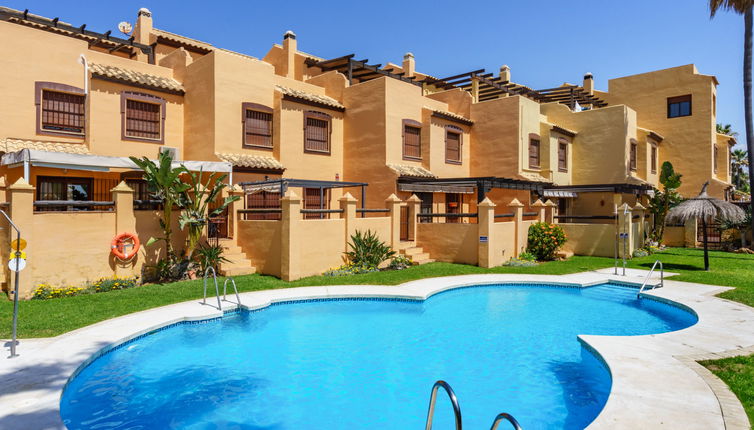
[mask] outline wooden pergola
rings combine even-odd
[[[334,71],[340,72],[346,76],[350,84],[364,82],[384,76],[396,79],[419,86],[423,86],[420,80],[419,82],[416,77],[406,77],[404,72],[397,73],[381,68],[382,64],[368,64],[369,59],[359,60],[354,60],[355,54],[350,54],[344,56],[326,60],[319,60],[311,58],[305,59],[305,64],[309,67],[316,67],[322,70],[323,72]]]
[[[440,90],[446,90],[454,88],[461,88],[477,96],[477,101],[484,101],[498,98],[502,95],[521,95],[541,103],[547,103],[556,102],[566,104],[573,110],[577,103],[583,106],[604,107],[608,104],[599,98],[587,92],[583,87],[567,84],[560,87],[540,90],[534,90],[528,87],[505,80],[500,77],[495,77],[493,73],[485,73],[485,69],[480,69],[440,79],[428,78],[423,81],[426,85],[431,85]]]

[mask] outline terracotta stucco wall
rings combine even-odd
[[[471,176],[496,176],[513,178],[518,176],[520,163],[519,152],[520,135],[519,128],[521,96],[515,96],[477,103],[471,106],[471,119],[475,121],[471,134],[473,142],[471,150]]]
[[[615,246],[615,226],[611,224],[579,224],[563,223],[559,225],[564,229],[567,239],[567,241],[561,249],[566,252],[572,252],[577,255],[587,255],[607,257],[613,257]]]
[[[237,242],[258,272],[264,274],[280,277],[281,273],[281,222],[270,220],[239,220],[238,225],[238,238]]]
[[[478,224],[448,223],[418,223],[417,228],[417,244],[422,247],[424,251],[429,253],[433,259],[438,261],[477,265],[478,261]]]
[[[329,220],[302,220],[298,231],[302,234],[290,245],[300,253],[298,273],[302,277],[317,275],[330,268],[335,268],[345,263],[343,252],[345,240],[345,223],[343,219],[331,219]]]
[[[513,258],[515,254],[515,244],[514,240],[515,230],[515,223],[511,221],[504,222],[497,222],[493,224],[494,236],[502,239],[490,242],[490,246],[493,247],[493,255],[495,258],[491,263],[492,266],[498,266]]]

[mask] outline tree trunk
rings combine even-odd
[[[743,81],[744,85],[744,97],[746,142],[748,151],[750,193],[754,194],[754,125],[752,117],[752,6],[749,6],[744,14],[745,26],[744,49]],[[752,213],[754,213],[754,198],[751,198]],[[751,222],[752,231],[754,231],[754,217],[752,217]]]
[[[708,237],[706,220],[703,216],[701,220],[702,221],[703,237],[704,260],[704,270],[709,272],[709,268],[708,245]]]

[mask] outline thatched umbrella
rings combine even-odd
[[[728,221],[737,223],[743,221],[745,214],[741,208],[731,203],[710,197],[707,193],[707,188],[710,182],[705,182],[699,195],[695,197],[682,202],[668,212],[666,219],[672,222],[679,222],[684,223],[688,220],[693,218],[701,220],[703,230],[704,264],[705,270],[709,271],[708,245],[707,232],[707,223],[711,223],[718,219],[724,221]]]

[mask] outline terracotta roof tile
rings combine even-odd
[[[340,109],[345,109],[345,107],[335,99],[328,96],[318,95],[299,90],[294,89],[278,85],[275,85],[276,90],[285,95],[306,100]]]
[[[208,50],[212,50],[215,49],[214,46],[206,42],[201,41],[169,32],[164,30],[153,28],[152,32],[159,36],[172,41],[182,44],[196,47]]]
[[[173,79],[130,70],[114,66],[100,64],[90,63],[90,69],[93,75],[100,76],[130,83],[140,84],[157,89],[163,89],[183,93],[184,89],[180,83]]]
[[[272,157],[248,154],[228,153],[216,153],[215,155],[221,160],[230,163],[234,166],[243,167],[269,169],[281,170],[286,169],[279,161]]]
[[[426,169],[420,166],[407,165],[401,164],[394,164],[390,163],[386,165],[392,170],[401,176],[433,178],[437,177],[433,173]]]
[[[440,117],[444,117],[450,120],[456,120],[464,124],[469,125],[473,125],[474,121],[463,116],[447,111],[435,109],[428,106],[423,107],[431,111],[436,115]]]
[[[91,154],[86,145],[79,143],[69,143],[46,141],[39,141],[10,138],[6,138],[4,139],[0,139],[0,150],[7,153],[19,151],[24,149],[28,149],[52,152],[57,152],[77,154]]]
[[[544,177],[537,173],[529,172],[522,172],[520,175],[526,180],[537,182],[545,182],[549,183],[550,181]]]

